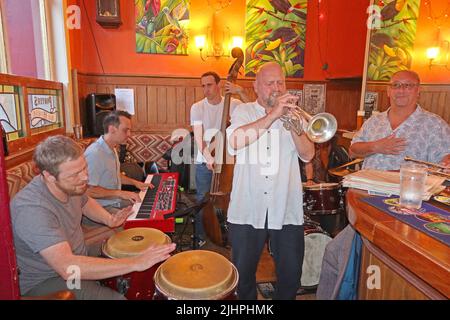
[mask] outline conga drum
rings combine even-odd
[[[159,266],[154,276],[155,288],[155,300],[231,300],[236,299],[236,289],[238,281],[238,272],[234,265],[225,257],[215,252],[202,250],[192,250],[176,254],[168,259]]]
[[[110,237],[102,246],[102,252],[103,256],[113,259],[130,257],[138,255],[148,248],[152,244],[167,244],[172,241],[166,234],[159,230],[151,228],[132,228],[117,233]],[[115,290],[124,295],[127,299],[134,300],[151,300],[154,295],[154,286],[153,277],[156,270],[160,264],[157,264],[146,270],[141,272],[135,272],[102,280],[102,284],[107,286]]]

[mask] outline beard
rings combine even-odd
[[[88,188],[88,186],[87,182],[84,183],[80,185],[72,186],[69,188],[65,187],[58,182],[55,183],[58,188],[67,195],[70,196],[80,196],[84,194]]]

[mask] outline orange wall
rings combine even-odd
[[[431,14],[435,17],[442,17],[438,20],[429,19],[429,7],[425,5],[426,1],[421,1],[419,17],[417,22],[416,39],[414,45],[413,61],[411,69],[419,73],[422,83],[450,83],[450,70],[444,67],[436,66],[429,68],[429,61],[426,57],[426,49],[429,47],[435,46],[436,37],[439,24],[441,27],[440,36],[442,40],[450,41],[450,8],[447,0],[433,0],[431,4],[432,11]],[[450,62],[447,67],[450,68]],[[444,17],[446,13],[448,16]]]
[[[213,11],[206,6],[207,0],[191,0],[190,51],[189,56],[179,56],[148,54],[139,54],[135,53],[134,0],[120,0],[122,24],[118,29],[105,29],[95,22],[95,1],[69,0],[68,4],[76,4],[80,6],[82,15],[81,30],[70,30],[72,67],[86,73],[129,74],[171,76],[197,76],[209,70],[215,70],[222,76],[226,76],[228,69],[232,62],[233,58],[210,58],[205,62],[201,61],[193,41],[195,34],[206,33],[206,26],[211,23]],[[308,13],[305,58],[305,80],[311,81],[329,78],[350,77],[362,75],[366,28],[366,8],[370,0],[347,1],[335,0],[320,0],[309,0],[308,5]],[[233,0],[230,6],[218,13],[217,20],[227,21],[231,30],[231,34],[244,36],[245,0]],[[329,67],[325,72],[322,67],[326,62]],[[318,18],[319,10],[324,15],[322,19]],[[99,55],[94,44],[97,44]],[[103,65],[102,71],[100,59]]]

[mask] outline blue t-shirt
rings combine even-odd
[[[109,147],[102,136],[98,140],[91,144],[86,150],[84,154],[88,165],[89,185],[102,187],[106,189],[117,190],[121,190],[120,167],[120,163],[116,151]],[[121,199],[95,199],[104,207],[119,204]]]

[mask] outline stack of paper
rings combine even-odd
[[[359,189],[366,190],[370,193],[376,193],[388,195],[399,195],[400,191],[400,172],[382,171],[369,169],[365,169],[346,175],[343,180],[343,186]],[[445,187],[441,185],[445,180],[445,178],[432,175],[428,175],[425,184],[425,192],[424,190],[423,200],[429,200],[432,195],[441,192]]]

